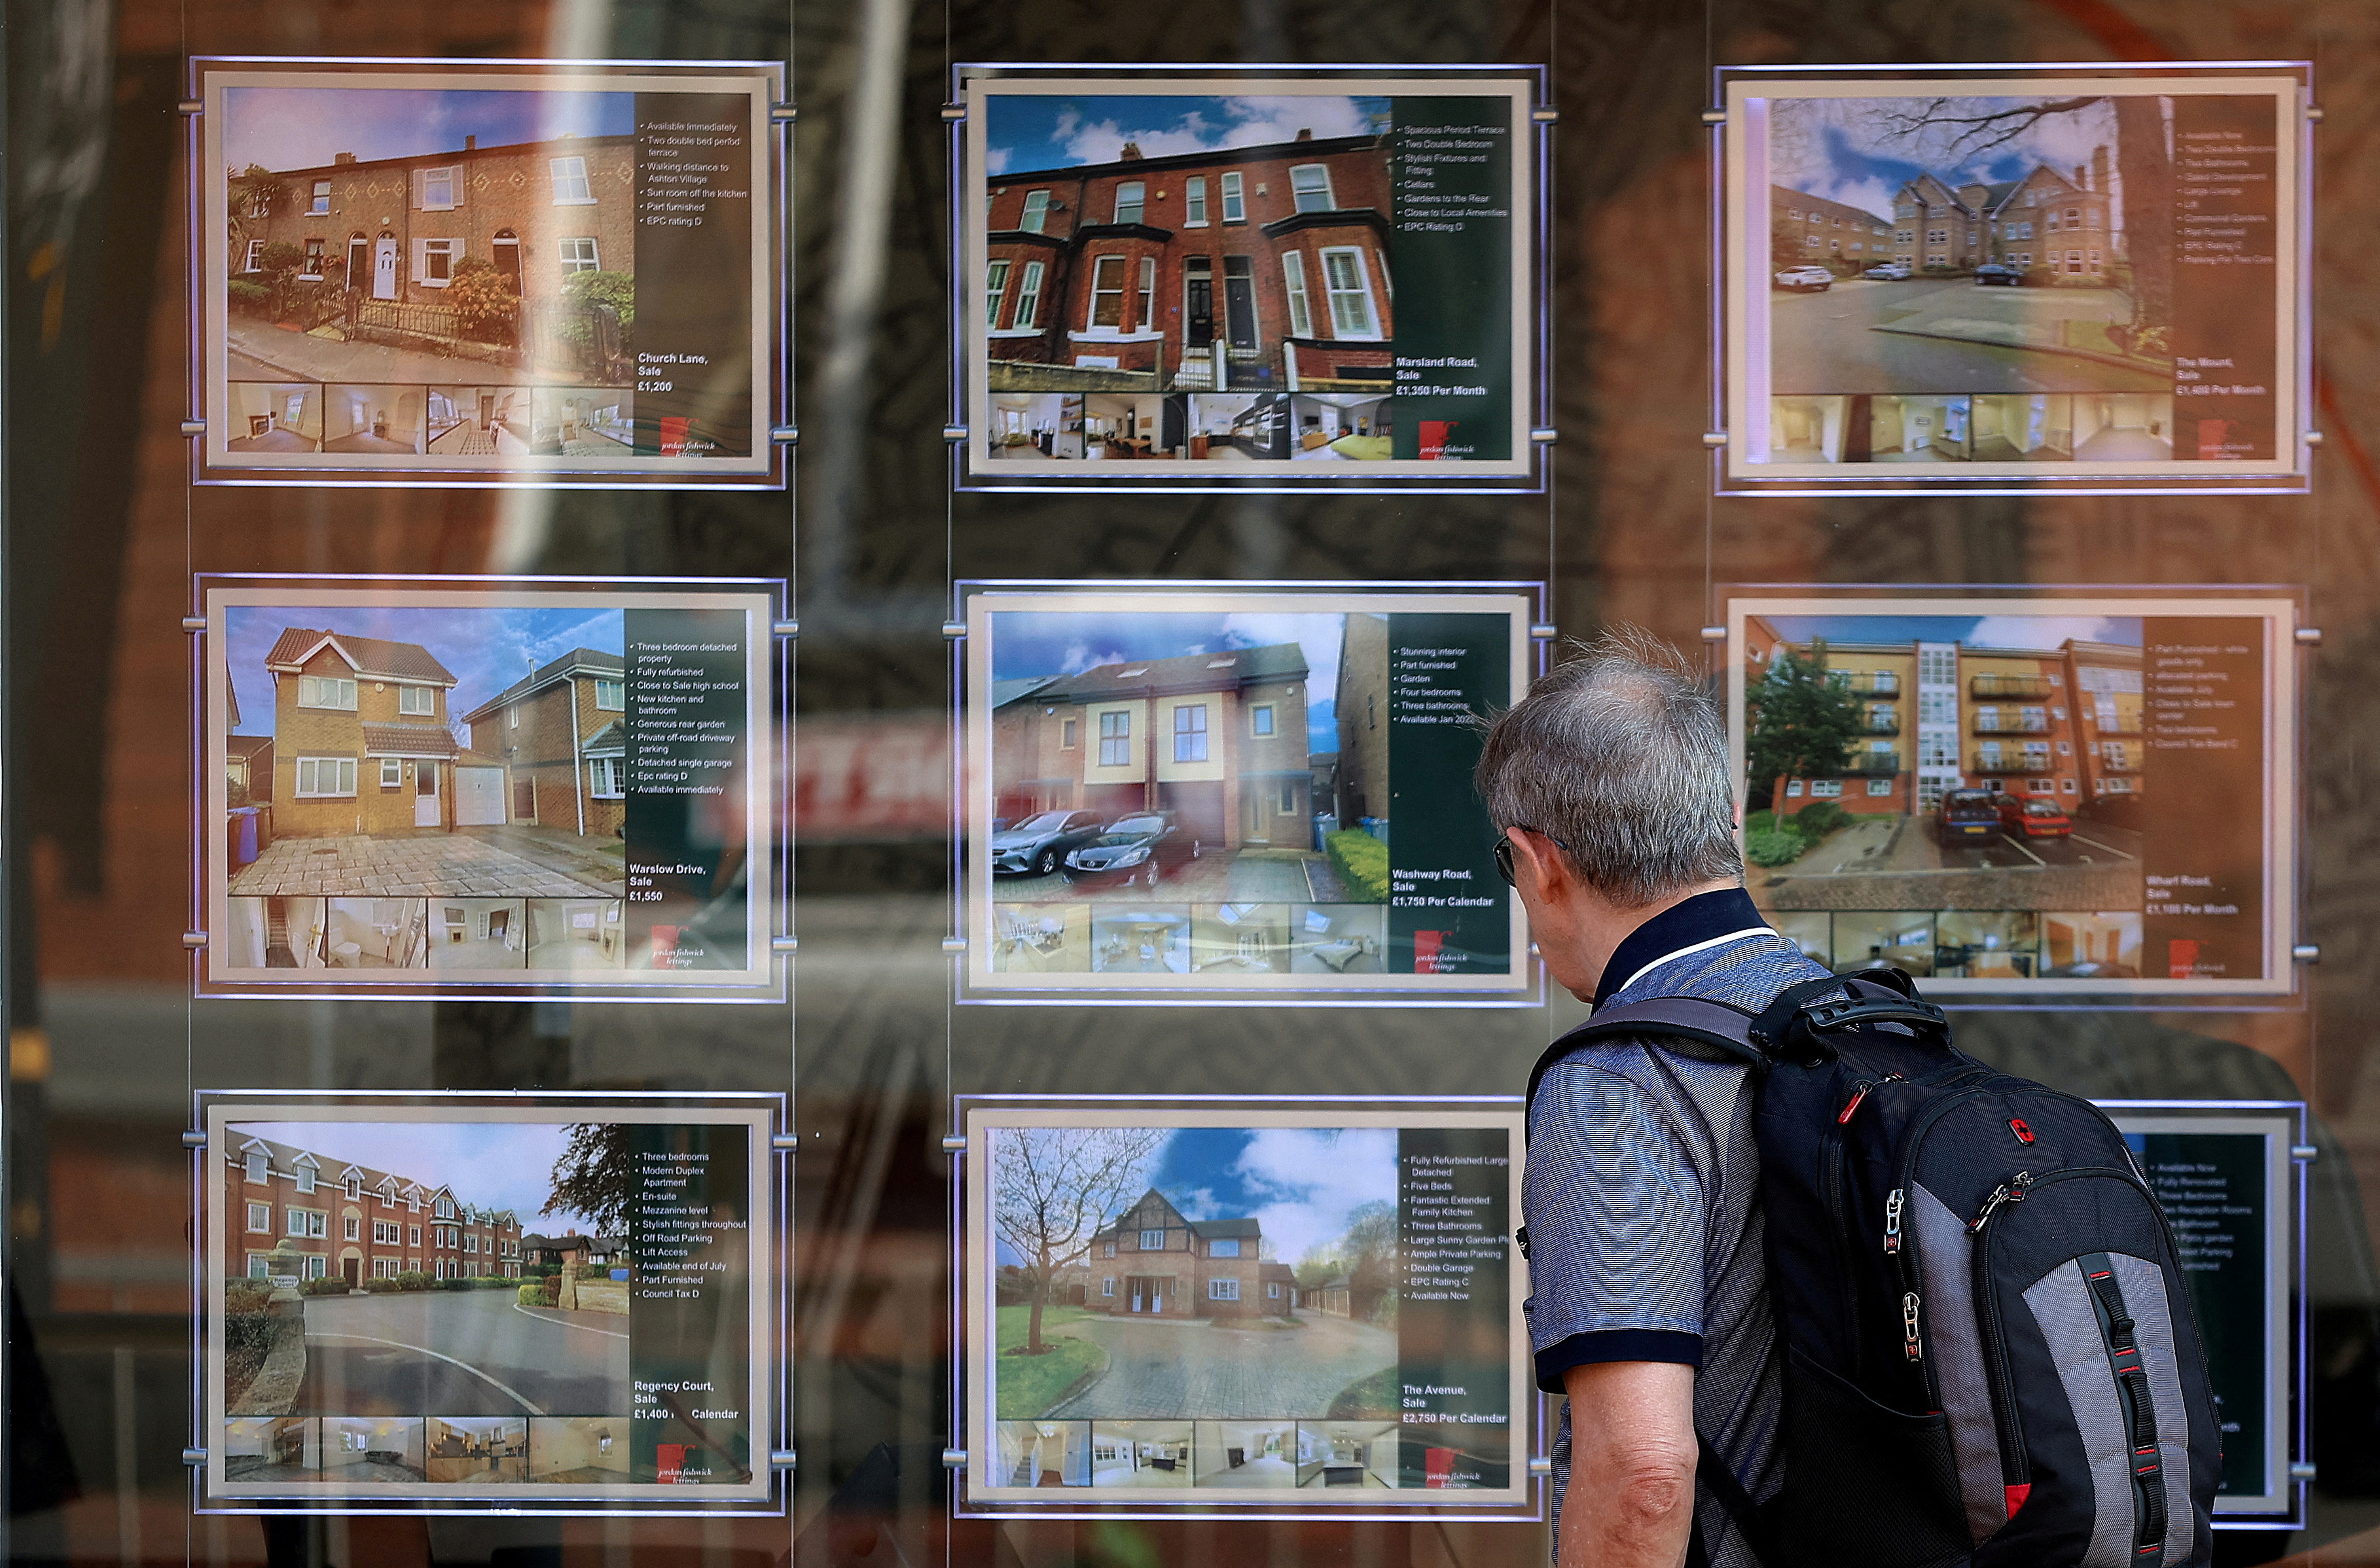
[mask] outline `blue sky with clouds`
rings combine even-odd
[[[1318,139],[1380,133],[1388,128],[1390,99],[1315,94],[1257,96],[1028,94],[994,92],[987,103],[987,172],[994,176],[1116,161],[1125,141],[1135,141],[1145,158],[1290,141],[1304,128]]]
[[[584,1234],[596,1229],[588,1218],[567,1210],[549,1217],[540,1213],[551,1193],[552,1169],[567,1145],[564,1124],[529,1123],[343,1122],[323,1123],[264,1122],[236,1124],[229,1128],[234,1140],[253,1135],[310,1151],[324,1164],[326,1179],[337,1176],[334,1160],[369,1166],[431,1187],[443,1184],[464,1203],[515,1212],[525,1231],[559,1235],[574,1226]]]
[[[273,171],[330,165],[338,152],[351,152],[362,161],[460,150],[468,135],[482,148],[577,136],[626,135],[634,131],[634,93],[619,92],[419,90],[393,88],[226,88],[224,98],[223,157],[233,171],[258,164]]]
[[[1309,672],[1306,684],[1309,750],[1337,752],[1335,694],[1344,617],[1336,614],[1057,612],[994,612],[992,647],[993,679],[1003,680],[1080,673],[1110,662],[1166,658],[1296,641],[1305,653]]]
[[[1820,637],[1836,643],[1959,642],[1974,649],[2055,650],[2070,638],[2133,647],[2143,644],[2143,620],[2138,617],[2103,617],[2047,614],[2004,616],[1781,615],[1766,617],[1779,635],[1796,643]]]
[[[1982,150],[1953,128],[1935,125],[1904,129],[1893,118],[1918,111],[1925,101],[1911,99],[1779,99],[1772,103],[1769,141],[1772,180],[1776,185],[1850,204],[1888,221],[1895,191],[1922,173],[1932,173],[1954,185],[2017,180],[2042,164],[2070,178],[2075,167],[2090,165],[2095,147],[2108,150],[2112,181],[2118,141],[2113,108],[2105,103],[2045,117],[2001,146]],[[1974,118],[2040,101],[2016,98],[1963,98],[1946,101],[1941,116]]]
[[[1310,1250],[1342,1236],[1357,1206],[1369,1202],[1397,1203],[1398,1131],[1392,1127],[1177,1128],[1160,1144],[1135,1185],[1133,1197],[1153,1185],[1191,1221],[1255,1217],[1275,1259],[1293,1265]],[[1020,1260],[1003,1242],[997,1248],[1001,1264]]]
[[[457,734],[468,739],[460,716],[526,675],[532,668],[578,648],[622,655],[625,642],[624,614],[619,609],[565,606],[546,608],[481,607],[396,608],[393,607],[277,605],[232,607],[225,612],[225,650],[230,676],[237,691],[242,721],[237,735],[273,735],[275,719],[273,683],[263,661],[285,627],[303,626],[425,646],[459,681],[449,696],[449,712]]]

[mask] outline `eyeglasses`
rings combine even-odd
[[[1568,854],[1569,846],[1560,840],[1540,830],[1519,824],[1514,824],[1500,835],[1493,847],[1493,857],[1498,872],[1508,887],[1516,887],[1512,861],[1512,849],[1509,835],[1512,830],[1536,833]]]

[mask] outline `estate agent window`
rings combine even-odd
[[[549,161],[553,190],[553,204],[594,204],[585,157],[574,155],[552,158]]]

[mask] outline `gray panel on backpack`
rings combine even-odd
[[[2154,1264],[2132,1256],[2110,1252],[2109,1256],[2127,1309],[2135,1319],[2135,1333],[2155,1410],[2168,1512],[2162,1562],[2180,1562],[2193,1548],[2194,1518],[2188,1493],[2189,1420],[2179,1372],[2174,1329],[2162,1270]]]
[[[2135,1505],[2127,1431],[2117,1388],[2108,1366],[2107,1350],[2080,1260],[2061,1263],[2024,1292],[2068,1396],[2092,1477],[2095,1496],[2093,1533],[2077,1568],[2121,1568],[2134,1561]]]
[[[1973,1300],[1972,1243],[1963,1222],[1921,1184],[1912,1186],[1910,1222],[1925,1273],[1927,1314],[1937,1383],[1972,1538],[1980,1543],[2008,1523],[2008,1509],[1997,1429],[1980,1343],[1973,1331],[1977,1321]]]

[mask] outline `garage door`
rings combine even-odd
[[[507,821],[504,770],[499,768],[458,768],[455,770],[456,821],[458,825],[503,825]]]

